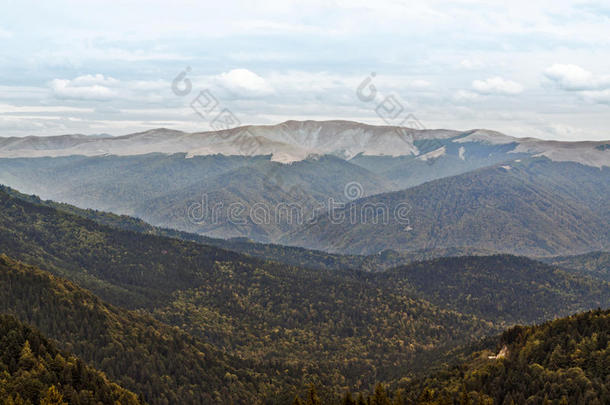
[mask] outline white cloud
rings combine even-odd
[[[478,99],[481,98],[480,95],[474,92],[466,90],[458,90],[453,96],[454,100],[459,101],[473,101]]]
[[[571,64],[555,64],[545,70],[545,76],[557,84],[561,89],[569,91],[596,90],[602,90],[610,87],[610,75],[601,76],[597,76],[579,66]]]
[[[7,39],[12,37],[13,35],[11,32],[4,29],[0,27],[0,39]]]
[[[190,114],[188,104],[198,91],[208,88],[246,123],[272,123],[287,119],[312,118],[340,118],[381,123],[374,109],[385,94],[398,93],[427,125],[457,128],[487,127],[501,130],[518,124],[522,135],[534,134],[547,123],[520,122],[520,112],[587,129],[579,138],[608,136],[610,96],[603,85],[610,61],[610,40],[607,10],[578,0],[517,0],[504,4],[473,0],[431,0],[423,2],[348,0],[279,1],[257,2],[238,0],[220,4],[179,0],[173,9],[160,0],[121,2],[110,8],[101,0],[81,2],[58,0],[54,7],[41,8],[32,0],[15,1],[10,18],[0,25],[0,105],[1,114],[26,115],[25,106],[56,106],[93,108],[95,113],[55,110],[53,114],[89,118],[101,133],[104,123],[124,133],[159,120],[177,122],[186,127],[204,125]],[[192,67],[193,92],[186,98],[171,93],[171,80],[187,65]],[[379,91],[376,102],[362,103],[355,95],[356,89],[371,72],[378,72],[371,83]],[[44,121],[53,133],[77,130],[69,120],[60,121],[65,128],[55,127],[57,120]],[[515,119],[499,118],[499,112],[515,114]],[[586,69],[567,65],[552,65],[562,61],[578,64]],[[523,93],[519,98],[488,96]],[[571,97],[558,97],[558,91],[571,91]],[[169,111],[177,107],[187,107],[183,114]],[[549,86],[539,86],[541,79]],[[486,118],[497,112],[494,120]],[[83,124],[82,133],[90,130]]]
[[[51,87],[55,96],[62,99],[94,100],[108,100],[116,96],[116,92],[107,87],[98,85],[86,86],[73,86],[69,80],[56,79],[51,82]]]
[[[117,96],[118,92],[109,86],[115,86],[119,83],[118,80],[98,74],[94,75],[88,75],[80,76],[72,80],[60,79],[53,79],[50,85],[54,95],[56,98],[65,99],[88,100],[108,100]]]
[[[515,95],[521,93],[523,90],[523,86],[516,82],[504,79],[500,77],[494,77],[484,80],[477,80],[473,81],[472,86],[475,91],[481,94],[488,95],[492,94],[511,95]]]
[[[171,87],[171,82],[164,80],[156,80],[148,81],[141,80],[137,81],[129,82],[127,84],[129,88],[138,91],[160,91],[168,89]]]
[[[595,91],[584,91],[580,93],[583,98],[591,102],[602,104],[606,104],[610,105],[610,88],[605,90]]]
[[[233,93],[240,96],[246,97],[267,95],[273,93],[273,88],[264,78],[249,70],[245,69],[234,69],[216,76],[217,81],[219,85]]]
[[[18,114],[23,113],[52,113],[75,112],[80,113],[87,112],[91,112],[94,110],[91,108],[87,108],[67,106],[18,106],[7,104],[0,104],[0,114],[14,113]]]
[[[485,67],[485,64],[481,61],[477,59],[464,59],[460,62],[459,66],[464,69],[471,70],[480,69]]]
[[[169,90],[171,85],[168,81],[162,80],[151,80],[121,81],[109,76],[105,76],[101,74],[87,74],[71,79],[55,79],[50,82],[50,87],[52,91],[52,96],[57,99],[91,101],[106,101],[111,100],[119,102],[134,102],[157,103],[165,101],[163,96],[165,91]]]
[[[430,87],[432,84],[432,83],[426,80],[421,79],[418,79],[411,81],[409,84],[410,87],[422,89]]]
[[[94,75],[88,74],[77,77],[71,81],[73,85],[78,86],[105,85],[103,86],[116,86],[119,82],[118,80],[111,77],[106,77],[101,74],[96,74]]]

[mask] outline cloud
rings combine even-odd
[[[487,95],[495,94],[506,95],[515,95],[521,93],[523,90],[523,86],[516,82],[504,79],[500,77],[495,77],[484,80],[477,80],[473,81],[472,86],[475,91],[480,94]]]
[[[165,101],[163,97],[163,92],[170,89],[170,83],[164,80],[148,80],[124,81],[100,74],[88,74],[79,76],[73,79],[55,79],[50,82],[50,87],[53,95],[56,99],[69,100],[94,101],[105,101],[112,100],[118,102],[134,102],[157,103]]]
[[[583,98],[588,101],[600,104],[605,104],[610,105],[610,88],[605,90],[595,91],[584,91],[580,93]]]
[[[0,24],[0,78],[0,103],[12,106],[70,106],[95,109],[95,113],[65,112],[52,113],[99,119],[95,131],[104,132],[104,122],[123,133],[141,126],[130,121],[182,120],[184,127],[206,125],[194,119],[188,104],[200,90],[209,89],[245,123],[274,123],[282,120],[319,117],[352,119],[379,123],[374,102],[364,103],[355,96],[357,87],[373,72],[377,73],[370,84],[376,87],[379,99],[393,92],[400,95],[429,128],[436,125],[455,128],[488,127],[499,130],[516,121],[486,118],[494,112],[531,113],[585,128],[590,133],[607,135],[610,118],[606,104],[610,104],[607,89],[595,87],[608,71],[608,9],[577,0],[516,1],[492,5],[482,0],[435,0],[424,2],[347,0],[302,2],[271,0],[265,3],[240,0],[219,4],[178,0],[176,7],[167,8],[160,0],[121,3],[110,9],[103,1],[69,2],[58,0],[57,6],[43,10],[30,0],[15,3],[12,18]],[[192,93],[187,97],[176,96],[171,90],[171,80],[187,66],[192,66]],[[522,122],[523,136],[545,124]],[[554,63],[573,63],[585,67],[568,70]],[[185,107],[182,117],[163,109]],[[517,102],[508,95],[522,92]],[[506,78],[518,84],[506,87]],[[539,88],[541,79],[548,86]],[[157,20],[159,24],[141,24]]]
[[[473,101],[478,99],[481,98],[479,94],[468,90],[459,90],[453,95],[453,99],[457,101]]]
[[[485,67],[484,63],[477,59],[473,60],[474,59],[463,59],[459,64],[460,67],[464,69],[470,70],[481,69]]]
[[[111,77],[106,77],[101,74],[97,74],[93,75],[87,74],[89,75],[83,75],[76,78],[72,80],[72,84],[79,86],[103,85],[108,86],[114,86],[118,85],[119,81]]]
[[[432,84],[432,83],[426,80],[420,79],[416,79],[407,84],[411,87],[420,89],[429,88]]]
[[[544,73],[546,77],[554,82],[562,89],[568,91],[599,90],[610,88],[610,75],[601,76],[597,76],[579,66],[571,64],[555,64],[546,69]]]
[[[264,96],[273,93],[273,88],[264,78],[249,70],[245,69],[235,69],[222,73],[216,77],[218,84],[222,87],[238,96],[249,97]]]
[[[62,99],[91,100],[99,100],[97,101],[109,100],[119,95],[118,92],[109,86],[115,86],[119,84],[118,80],[98,74],[94,75],[88,75],[80,76],[72,80],[57,79],[52,80],[50,86],[55,97]]]
[[[0,39],[7,39],[12,37],[13,35],[11,32],[4,29],[0,27]]]
[[[43,105],[35,106],[17,106],[8,104],[4,104],[0,103],[0,114],[4,114],[39,113],[54,113],[75,112],[79,113],[86,112],[91,112],[94,110],[90,108],[77,107],[69,106],[47,106]]]

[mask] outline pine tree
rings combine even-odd
[[[351,394],[349,391],[347,391],[344,396],[343,400],[342,405],[356,405],[356,403]]]
[[[36,363],[36,359],[31,349],[30,344],[28,340],[26,340],[20,354],[19,367],[29,371]]]
[[[68,403],[63,401],[63,397],[54,385],[51,385],[44,397],[41,400],[40,405],[68,405]]]
[[[375,388],[372,404],[373,405],[391,405],[386,393],[385,389],[381,383],[378,383]]]
[[[321,405],[321,402],[318,396],[314,385],[312,384],[311,383],[307,396],[307,400],[305,404],[308,405]]]
[[[469,405],[470,403],[470,401],[467,390],[465,385],[462,385],[462,389],[460,394],[459,405]]]
[[[393,405],[403,405],[404,402],[402,392],[404,391],[401,389],[399,389],[394,396]]]

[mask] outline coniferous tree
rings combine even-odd
[[[342,403],[342,405],[356,405],[356,403],[351,394],[350,391],[347,391],[344,395]]]
[[[307,394],[307,401],[306,399],[305,405],[321,405],[321,402],[317,394],[315,386],[311,384]]]
[[[40,405],[68,405],[68,403],[63,400],[63,396],[61,394],[54,385],[51,385],[45,395],[41,400]]]
[[[381,383],[378,383],[375,388],[374,393],[372,400],[372,405],[391,405],[389,400],[385,389]]]

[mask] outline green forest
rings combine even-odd
[[[609,282],[574,270],[579,264],[573,259],[570,268],[509,255],[463,256],[416,261],[390,252],[377,257],[329,255],[273,245],[265,252],[260,245],[239,241],[255,251],[238,253],[182,234],[175,237],[135,219],[48,202],[5,189],[0,194],[0,311],[19,320],[50,344],[40,349],[32,348],[34,337],[20,340],[16,361],[5,357],[2,388],[13,403],[40,403],[45,398],[77,404],[114,394],[149,404],[300,404],[531,403],[604,403],[607,399],[607,312],[595,311],[533,327],[515,327],[610,305]],[[60,352],[69,369],[74,363],[90,376],[88,385],[73,385],[52,361]],[[25,370],[18,364],[27,341],[40,365]],[[30,377],[35,391],[16,384]],[[506,347],[504,358],[488,359]],[[292,265],[282,259],[293,255]],[[574,380],[577,388],[565,390]],[[545,358],[557,351],[553,361]]]
[[[39,333],[10,316],[0,315],[0,403],[4,405],[27,405],[34,404],[49,405],[80,404],[84,405],[113,404],[136,405],[142,403],[135,394],[108,380],[104,375],[73,355],[57,349],[55,345]]]

